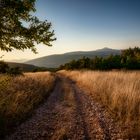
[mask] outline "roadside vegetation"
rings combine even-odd
[[[25,73],[24,75],[16,76],[12,76],[5,74],[0,74],[0,137],[2,137],[8,133],[11,132],[12,128],[13,128],[18,125],[32,114],[34,109],[48,97],[55,84],[55,77],[52,73],[48,72],[41,73],[37,72],[39,73]]]
[[[68,77],[77,82],[77,85],[83,89],[87,94],[92,97],[94,101],[98,102],[105,107],[106,107],[115,119],[117,121],[123,126],[128,126],[125,129],[127,128],[129,130],[126,130],[128,135],[130,138],[135,137],[140,138],[140,72],[138,71],[112,71],[108,72],[94,71],[61,71],[61,73]]]

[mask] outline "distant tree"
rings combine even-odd
[[[30,14],[36,11],[35,6],[35,1],[37,0],[0,0],[0,49],[4,51],[11,51],[14,49],[22,50],[27,49],[29,49],[35,53],[36,53],[35,43],[40,44],[38,43],[42,43],[48,46],[51,46],[51,42],[57,39],[55,38],[54,37],[54,32],[55,31],[51,30],[51,23],[47,21],[41,21],[35,16],[34,16]]]
[[[21,71],[20,67],[16,67],[10,68],[6,62],[2,61],[0,61],[0,73],[3,74],[17,75],[21,75],[22,73],[22,69]]]
[[[122,67],[121,64],[121,56],[119,55],[112,55],[108,56],[108,57],[103,59],[102,67],[104,68],[101,68],[105,70],[116,69],[120,69]]]
[[[7,72],[9,68],[8,64],[3,61],[0,61],[0,73],[7,73]]]
[[[140,48],[138,47],[133,47],[135,48],[131,48],[123,50],[122,51],[121,56],[125,57],[130,56],[131,57],[135,57],[140,56]]]
[[[104,58],[96,56],[95,55],[95,59],[94,57],[92,61],[91,69],[97,70],[102,69],[102,59]]]
[[[129,69],[140,69],[140,48],[138,47],[134,47],[136,48],[130,48],[122,51],[121,58],[121,62],[124,68]]]
[[[86,57],[84,57],[79,61],[81,61],[80,68],[86,68],[86,69],[90,67],[90,59]]]
[[[7,72],[8,74],[16,76],[14,75],[22,75],[22,69],[21,71],[20,67],[15,67],[13,68],[9,68]]]

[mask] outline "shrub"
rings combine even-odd
[[[19,67],[16,67],[12,68],[8,68],[10,69],[6,72],[9,74],[14,75],[22,75],[23,74],[20,68]]]
[[[8,63],[7,65],[4,61],[0,61],[0,73],[6,73],[9,69]]]

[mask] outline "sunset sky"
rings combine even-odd
[[[28,50],[23,52],[21,51],[14,51],[9,53],[5,52],[0,52],[0,55],[4,55],[3,59],[8,61],[19,60],[23,60],[23,61],[44,56],[48,55],[53,54],[63,53],[73,51],[85,51],[94,50],[106,47],[117,49],[122,49],[130,47],[139,46],[140,42],[140,0],[37,0],[36,5],[37,10],[35,14],[41,20],[46,20],[52,22],[52,27],[55,31],[57,39],[58,40],[53,43],[53,47],[48,47],[41,44],[37,46],[38,54],[34,54]]]

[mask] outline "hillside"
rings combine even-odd
[[[59,66],[68,62],[74,59],[76,60],[85,56],[86,57],[92,58],[96,56],[100,56],[104,57],[109,55],[112,54],[120,54],[121,51],[119,50],[112,49],[108,48],[105,48],[101,49],[93,51],[85,51],[71,52],[62,54],[58,54],[52,55],[47,56],[35,59],[25,62],[25,63],[34,65],[42,67],[47,67],[54,68],[59,67]]]
[[[8,64],[10,68],[19,67],[20,67],[21,70],[25,72],[30,72],[39,67],[29,64],[19,63],[11,62],[7,62],[7,64]]]

